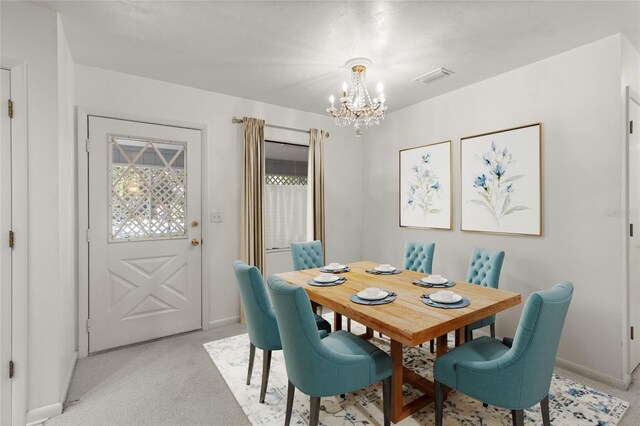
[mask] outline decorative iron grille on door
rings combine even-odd
[[[109,170],[111,186],[109,207],[110,211],[109,217],[110,223],[109,240],[113,242],[118,241],[146,240],[185,237],[186,199],[186,147],[185,143],[141,139],[109,135],[111,146],[109,158]]]

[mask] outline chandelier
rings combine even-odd
[[[326,111],[334,118],[337,125],[345,127],[353,124],[356,136],[361,136],[363,128],[367,128],[380,123],[384,118],[384,114],[387,108],[383,91],[383,84],[379,83],[377,89],[379,95],[372,100],[367,89],[366,80],[366,67],[371,65],[371,61],[365,58],[357,58],[351,60],[346,63],[346,67],[351,69],[351,89],[344,81],[342,89],[342,95],[339,100],[339,109],[334,106],[335,99],[332,94],[329,98],[331,105]]]

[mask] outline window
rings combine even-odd
[[[307,241],[307,181],[308,159],[308,147],[293,144],[265,141],[265,237],[267,250],[288,249],[291,241]]]
[[[115,136],[111,136],[110,175],[111,186],[110,221],[110,241],[125,241],[185,237],[186,184],[185,161],[185,144],[181,143],[152,141]]]

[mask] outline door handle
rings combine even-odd
[[[192,247],[193,245],[194,247],[199,245],[200,243],[201,242],[197,239],[195,238],[191,240]]]

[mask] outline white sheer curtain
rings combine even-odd
[[[266,206],[265,211],[266,227],[266,249],[270,249],[289,248],[290,242],[299,241],[306,241],[307,185],[265,185],[265,198]]]

